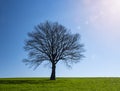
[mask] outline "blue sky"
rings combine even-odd
[[[27,57],[27,53],[25,52],[23,48],[24,44],[24,41],[27,37],[27,33],[33,30],[35,25],[36,25],[47,20],[55,22],[56,21],[65,26],[69,29],[74,33],[76,33],[76,32],[81,34],[81,42],[85,44],[86,53],[85,51],[84,55],[87,57],[77,64],[73,65],[72,69],[68,69],[65,65],[65,64],[61,62],[57,64],[57,68],[56,75],[58,76],[71,77],[96,77],[100,76],[105,77],[111,76],[118,77],[120,76],[120,41],[120,1],[118,0],[95,0],[97,1],[91,0],[0,0],[0,55],[0,77],[49,77],[51,72],[50,66],[40,65],[34,72],[32,68],[31,69],[22,62],[23,59]]]

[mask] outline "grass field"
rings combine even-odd
[[[58,79],[54,81],[50,81],[49,78],[0,78],[0,91],[120,91],[120,78],[56,78]]]

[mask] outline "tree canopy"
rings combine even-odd
[[[40,25],[35,26],[34,31],[28,33],[28,39],[25,40],[25,45],[24,47],[25,51],[28,51],[28,58],[23,60],[25,63],[31,65],[29,66],[34,66],[35,68],[39,66],[42,62],[46,61],[51,63],[52,69],[51,77],[50,78],[51,80],[55,80],[55,74],[56,64],[60,61],[62,61],[66,63],[68,67],[71,63],[76,63],[80,61],[84,56],[83,54],[84,50],[83,47],[85,46],[81,43],[80,42],[80,34],[73,34],[66,28],[62,25],[56,22],[51,22],[47,21],[43,23],[38,24]]]

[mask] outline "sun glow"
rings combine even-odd
[[[104,8],[104,12],[106,12],[107,16],[110,16],[107,18],[111,18],[113,21],[120,20],[120,0],[108,0],[110,1],[106,0],[104,1],[103,2],[103,7],[106,7]],[[105,1],[106,1],[106,2],[105,3]]]
[[[95,33],[96,31],[99,36],[100,34],[100,38],[102,35],[105,39],[106,37],[108,42],[109,39],[109,41],[114,40],[112,41],[116,40],[116,42],[119,38],[120,40],[120,0],[95,0],[97,1],[93,0],[85,0],[85,10],[88,17],[87,16],[86,21],[88,21],[89,25],[91,25],[94,29],[95,27]]]
[[[114,24],[120,22],[120,0],[101,0],[97,1],[99,0],[93,2],[93,0],[86,0],[86,3],[87,11],[89,11],[89,18],[88,18],[90,22],[93,22],[95,24],[105,24],[103,23],[107,24],[106,23],[110,24]]]

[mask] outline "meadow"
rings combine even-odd
[[[0,91],[120,91],[120,78],[58,78],[54,81],[49,80],[49,78],[0,78]]]

